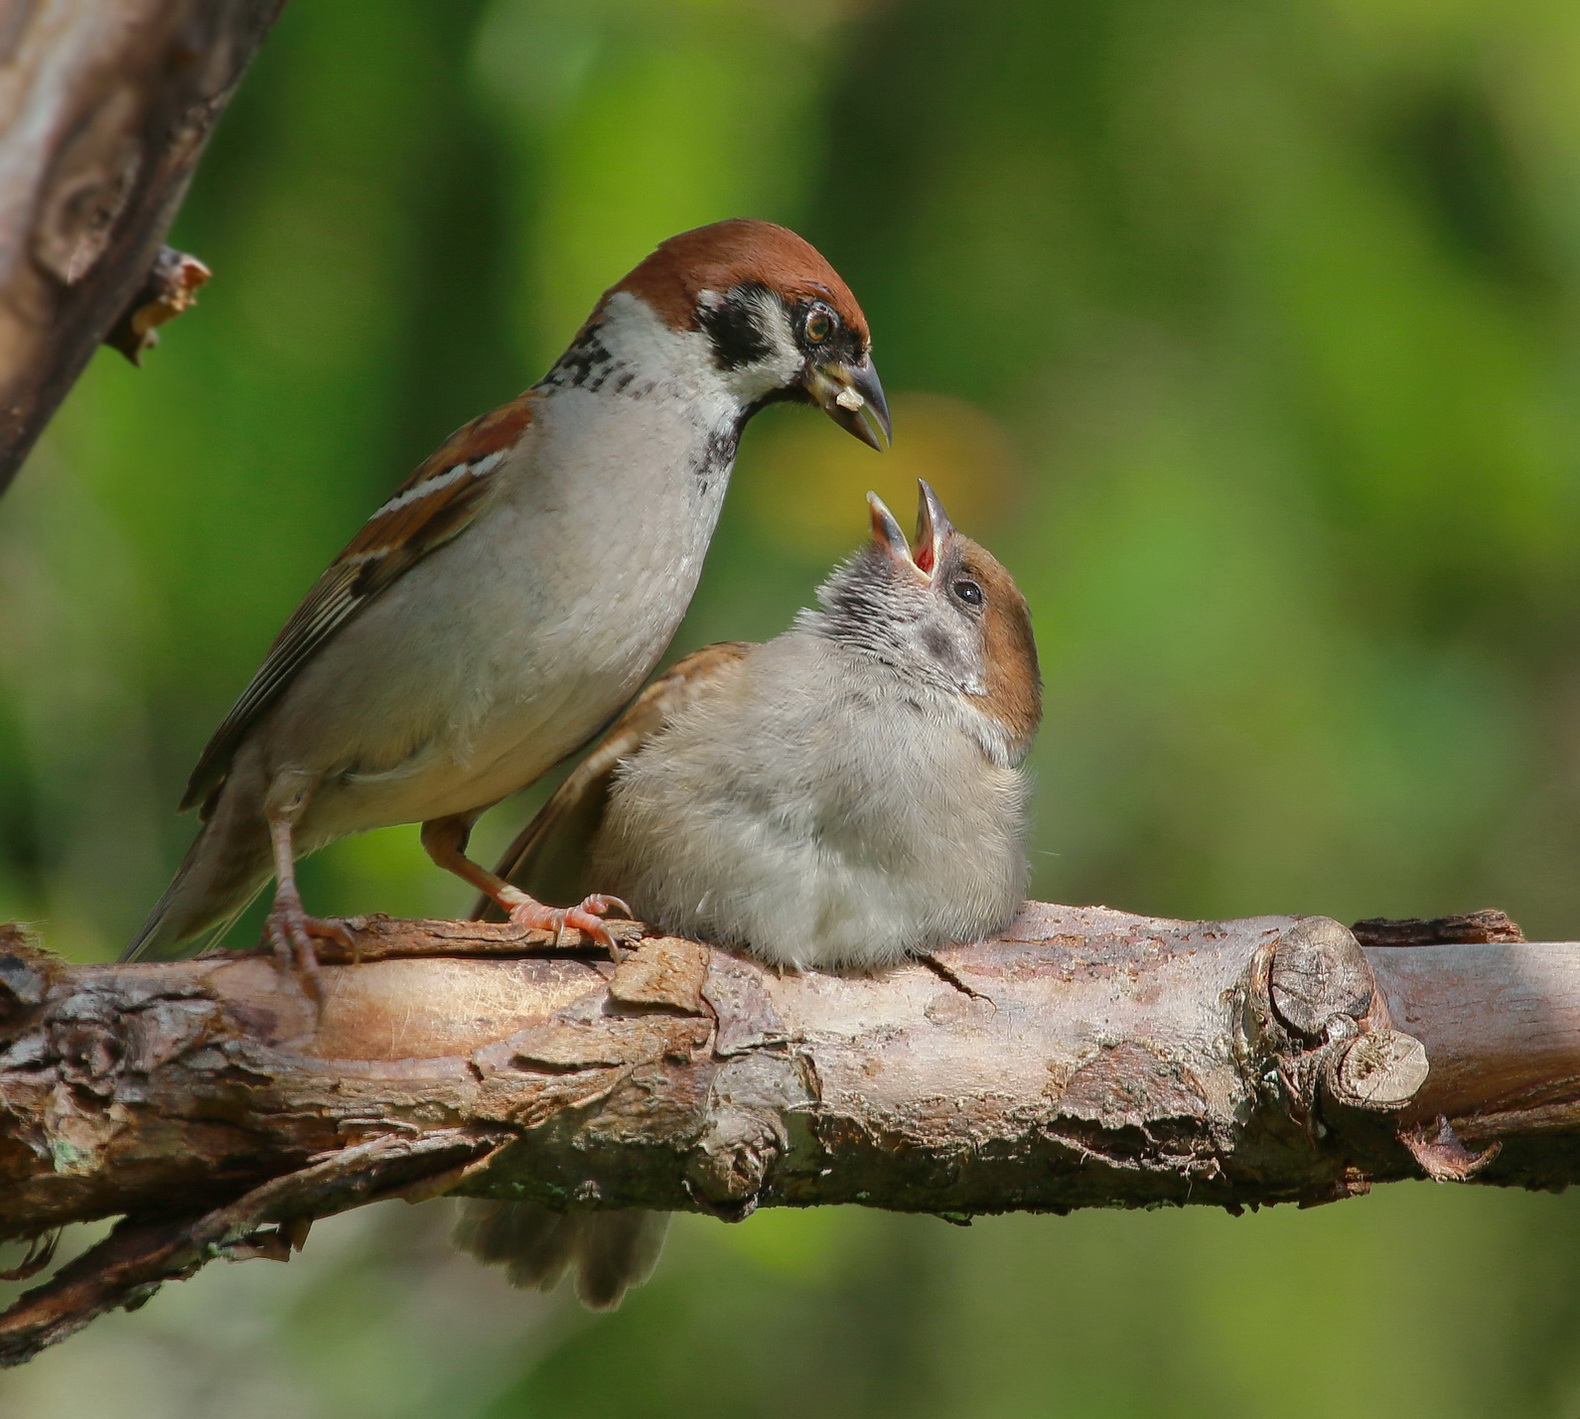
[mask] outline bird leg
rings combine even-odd
[[[267,816],[274,857],[276,892],[265,926],[265,931],[278,961],[316,1003],[322,1000],[317,953],[312,943],[314,937],[336,941],[350,949],[355,949],[351,934],[340,923],[311,916],[306,912],[295,880],[293,836],[295,813],[270,812]]]
[[[532,929],[553,930],[557,947],[567,926],[582,932],[603,946],[618,963],[621,948],[600,916],[614,909],[629,918],[630,908],[618,898],[601,894],[589,895],[572,908],[549,907],[464,855],[473,821],[458,815],[426,821],[421,828],[421,843],[435,864],[463,879],[495,902],[512,923]]]

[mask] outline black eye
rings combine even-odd
[[[953,583],[951,590],[955,597],[962,602],[971,606],[982,606],[984,599],[984,594],[978,583],[969,579],[960,579]]]
[[[828,340],[837,327],[837,317],[824,307],[819,306],[813,308],[806,317],[803,328],[806,340],[813,344],[821,344]]]

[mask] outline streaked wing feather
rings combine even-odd
[[[495,872],[541,901],[564,904],[579,899],[583,892],[581,881],[590,845],[601,823],[615,769],[622,759],[633,753],[712,682],[723,668],[742,659],[754,646],[746,642],[722,642],[706,646],[684,657],[637,696],[506,850]],[[473,919],[502,919],[502,915],[492,900],[481,896],[472,910]]]
[[[235,753],[253,724],[276,699],[306,660],[354,612],[356,602],[351,590],[358,568],[336,565],[323,575],[285,625],[263,663],[206,746],[192,774],[180,806],[183,811],[202,801],[225,777]]]
[[[373,599],[412,566],[463,531],[481,510],[493,474],[530,421],[528,395],[461,428],[377,510],[320,578],[287,621],[262,664],[201,755],[181,803],[182,810],[204,801],[227,775],[236,751],[260,718],[278,699],[307,662]]]

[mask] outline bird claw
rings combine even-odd
[[[573,907],[554,908],[530,899],[510,908],[509,918],[512,923],[532,929],[554,931],[554,948],[559,948],[567,928],[579,931],[608,951],[612,960],[618,965],[623,957],[623,949],[601,916],[615,909],[629,919],[631,912],[629,906],[619,898],[602,894],[592,894]]]
[[[320,1009],[323,1002],[320,969],[314,938],[333,941],[355,952],[356,941],[345,925],[335,920],[310,916],[298,905],[277,902],[266,921],[265,931],[278,964]]]

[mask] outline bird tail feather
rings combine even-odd
[[[168,960],[195,953],[209,940],[224,934],[268,882],[273,872],[269,842],[261,816],[243,811],[233,795],[223,792],[211,815],[203,825],[173,879],[122,957],[122,961]]]
[[[591,1310],[612,1310],[618,1306],[626,1290],[649,1280],[661,1253],[671,1214],[637,1209],[565,1214],[530,1203],[489,1200],[465,1201],[453,1236],[457,1246],[481,1262],[502,1265],[511,1285],[524,1289],[554,1290],[567,1272],[573,1272],[577,1297]]]

